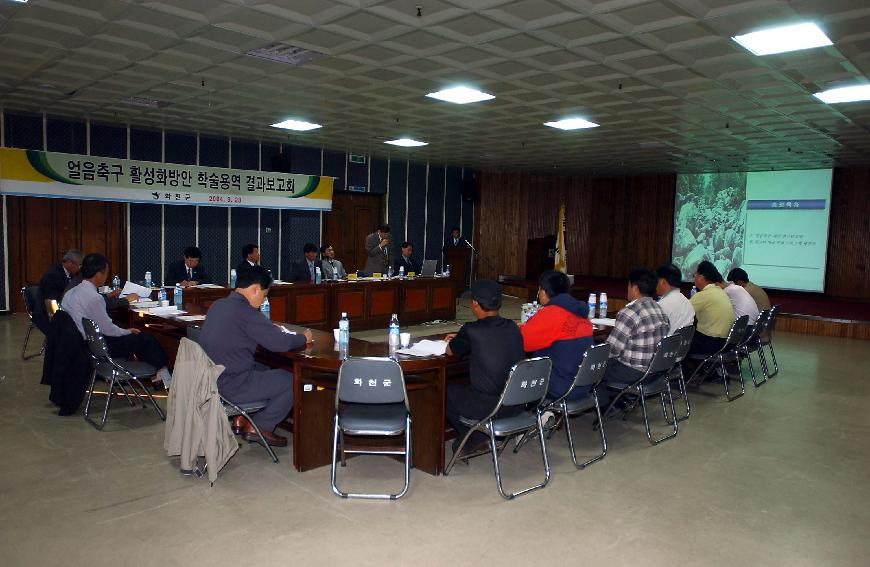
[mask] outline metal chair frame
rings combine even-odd
[[[687,325],[677,330],[674,334],[680,336],[680,348],[676,355],[676,363],[669,373],[669,380],[677,382],[678,391],[683,399],[685,407],[685,415],[675,418],[679,421],[687,420],[691,414],[691,406],[686,385],[682,362],[688,354],[695,331],[694,325]]]
[[[343,362],[339,370],[336,390],[331,472],[331,486],[333,493],[343,498],[378,499],[396,500],[406,495],[409,489],[411,461],[411,416],[403,372],[400,365],[394,359],[383,357],[350,357]],[[354,366],[362,362],[373,362],[389,367],[389,378],[399,379],[403,398],[401,402],[405,407],[405,421],[402,429],[394,432],[358,431],[342,426],[342,417],[341,402],[348,405],[357,404],[397,403],[386,399],[381,402],[354,400],[353,395],[342,400],[342,386],[345,382],[353,379]],[[340,458],[342,467],[346,466],[346,454],[366,454],[395,456],[404,455],[404,484],[399,493],[352,493],[342,491],[337,484],[337,473],[336,464]],[[393,437],[404,434],[404,448],[400,450],[365,450],[361,449],[349,450],[345,448],[344,436],[374,436]],[[386,393],[385,388],[376,388]]]
[[[250,423],[260,440],[260,444],[264,447],[274,463],[278,463],[279,459],[273,449],[266,441],[260,429],[250,415],[267,407],[267,401],[259,401],[236,404],[219,393],[221,403],[226,413],[228,418],[230,418],[240,415]],[[191,325],[186,327],[186,334],[188,339],[198,344],[201,330],[199,326]]]
[[[747,362],[753,383],[756,388],[767,382],[769,378],[767,366],[764,354],[760,348],[760,337],[765,331],[768,325],[770,314],[770,310],[764,310],[759,315],[751,332],[747,332],[745,339],[736,348],[738,358],[740,364],[744,358]],[[759,357],[759,363],[763,378],[759,382],[750,354],[755,351]]]
[[[655,445],[673,438],[677,435],[679,421],[676,417],[676,411],[670,386],[670,373],[676,363],[676,356],[681,347],[680,335],[670,335],[659,341],[649,365],[644,373],[639,379],[623,388],[607,386],[620,391],[607,409],[599,425],[603,426],[604,420],[609,416],[617,401],[624,396],[633,396],[641,406],[647,439],[651,445]],[[659,395],[663,415],[666,423],[672,427],[672,432],[661,437],[654,439],[652,435],[645,398]],[[666,400],[669,404],[673,420],[667,413]],[[623,419],[627,418],[628,411],[624,412]]]
[[[141,382],[141,379],[156,375],[156,368],[155,373],[139,376],[134,374],[109,355],[105,339],[98,326],[95,322],[87,318],[83,318],[82,322],[90,352],[94,362],[94,368],[88,391],[84,412],[84,419],[98,430],[102,430],[105,426],[116,386],[127,399],[131,406],[135,405],[131,396],[127,393],[125,385],[129,385],[132,392],[142,404],[143,409],[148,407],[144,398],[136,388],[137,384],[153,406],[161,420],[165,421],[165,415],[149,391]],[[101,375],[99,376],[108,383],[106,402],[99,425],[90,416],[90,408],[97,376],[100,372],[100,365],[105,365],[109,367],[109,376]]]
[[[767,325],[767,337],[765,338],[760,336],[760,342],[759,351],[762,352],[762,346],[768,346],[773,363],[774,371],[769,374],[768,378],[771,378],[777,375],[779,371],[772,340],[774,330],[779,311],[779,305],[774,305],[770,310],[770,314]]]
[[[21,288],[21,292],[26,312],[29,319],[29,325],[24,340],[21,353],[21,358],[26,361],[39,356],[44,353],[46,343],[46,339],[44,336],[42,346],[39,352],[31,355],[26,355],[27,348],[32,331],[35,329],[40,330],[35,326],[33,315],[35,307],[33,303],[34,299],[28,290],[38,287],[26,285]]]
[[[748,322],[748,315],[743,315],[733,322],[724,345],[716,352],[705,356],[701,359],[699,354],[698,358],[701,362],[687,382],[698,384],[707,372],[717,366],[724,382],[724,388],[726,399],[730,402],[742,397],[745,392],[745,384],[743,378],[742,371],[738,372],[740,387],[739,394],[731,396],[729,385],[729,377],[725,363],[736,359],[739,371],[739,357],[735,354],[739,345],[744,339]]]
[[[472,420],[461,418],[469,428],[444,470],[444,475],[448,476],[460,456],[465,445],[472,434],[478,431],[488,435],[497,487],[501,496],[509,501],[519,496],[545,487],[550,479],[551,473],[546,446],[542,418],[542,412],[549,382],[552,363],[549,357],[536,357],[522,360],[511,368],[504,388],[494,409],[485,417],[479,420]],[[531,431],[535,432],[539,439],[545,473],[544,481],[512,493],[505,492],[502,481],[498,455],[504,447],[504,442],[500,448],[495,437],[509,438],[525,435]],[[534,403],[535,420],[534,424],[506,430],[498,427],[513,418],[501,418],[495,417],[500,409],[506,405],[506,399],[508,407]],[[519,388],[525,389],[526,398],[514,401],[517,380],[521,382]],[[528,387],[521,380],[531,380],[540,381]],[[544,371],[536,370],[537,366],[544,367]]]

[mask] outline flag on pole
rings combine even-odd
[[[557,234],[556,246],[554,258],[554,269],[567,274],[567,255],[565,239],[566,223],[565,206],[563,203],[560,207],[556,234]]]

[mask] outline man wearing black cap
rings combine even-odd
[[[493,280],[478,280],[471,287],[471,309],[477,320],[463,325],[457,334],[449,334],[444,338],[449,342],[446,353],[459,357],[469,354],[469,384],[448,384],[445,403],[445,417],[459,434],[453,444],[454,452],[469,428],[461,423],[460,416],[472,419],[483,419],[494,409],[504,388],[511,367],[524,357],[523,339],[519,329],[514,322],[498,315],[502,300],[500,287]],[[469,453],[475,452],[487,443],[487,438],[477,431],[466,446]]]

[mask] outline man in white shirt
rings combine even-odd
[[[65,293],[62,302],[62,309],[70,315],[84,339],[85,334],[81,318],[88,318],[95,322],[104,336],[110,356],[119,358],[132,356],[159,369],[156,380],[160,380],[168,387],[172,377],[166,367],[166,354],[154,336],[140,333],[139,329],[123,329],[114,324],[107,312],[105,301],[97,290],[105,284],[108,277],[109,265],[104,255],[91,253],[85,256],[81,265],[82,282]]]
[[[756,303],[747,290],[740,286],[720,280],[715,284],[724,290],[730,301],[734,310],[735,318],[738,318],[744,315],[748,315],[749,319],[748,324],[751,326],[755,324],[760,312]]]
[[[656,271],[657,278],[656,291],[660,298],[657,302],[668,317],[670,323],[669,334],[673,334],[681,328],[694,324],[695,312],[690,302],[680,291],[681,275],[679,268],[672,264],[667,264],[659,267]]]

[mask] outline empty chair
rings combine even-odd
[[[27,285],[21,288],[22,297],[25,309],[29,319],[29,325],[24,340],[21,353],[22,360],[28,360],[42,355],[45,349],[45,336],[43,339],[43,343],[40,351],[34,354],[26,355],[27,348],[31,334],[34,328],[38,329],[41,333],[43,330],[38,327],[34,319],[36,306],[39,299],[38,286],[32,285]]]
[[[685,408],[685,415],[676,418],[680,421],[688,419],[691,413],[691,406],[687,391],[685,378],[683,370],[682,363],[688,354],[694,336],[695,328],[692,324],[677,330],[674,334],[680,336],[680,348],[677,353],[675,364],[669,374],[669,380],[677,382],[678,390],[684,402]]]
[[[739,398],[745,393],[745,386],[742,375],[739,371],[739,360],[736,354],[736,349],[745,336],[748,322],[748,315],[743,315],[734,321],[732,325],[725,343],[717,352],[707,355],[703,354],[689,355],[690,359],[701,361],[699,365],[688,382],[699,382],[707,371],[716,368],[724,384],[725,395],[729,402]],[[725,364],[730,361],[737,361],[738,367],[738,376],[740,384],[740,393],[734,396],[730,395],[729,376]]]
[[[632,396],[639,402],[642,410],[647,439],[653,446],[678,435],[678,422],[670,386],[670,373],[676,362],[677,355],[681,347],[680,335],[670,335],[661,340],[656,347],[652,360],[641,378],[632,383],[623,383],[608,382],[608,388],[620,391],[608,408],[605,417],[610,413],[619,399],[623,396]],[[672,432],[656,439],[652,437],[645,399],[658,394],[665,421],[672,426]],[[670,406],[670,417],[666,404]]]
[[[770,310],[770,315],[766,327],[766,332],[760,338],[760,344],[759,351],[763,356],[763,349],[760,347],[767,346],[770,352],[773,364],[773,372],[769,373],[768,378],[771,378],[778,374],[778,366],[772,342],[772,338],[775,325],[779,311],[779,305],[774,305]]]
[[[250,415],[265,408],[268,404],[267,400],[248,402],[236,404],[219,394],[221,402],[228,417],[231,418],[238,416],[242,416],[253,428],[260,440],[260,443],[265,449],[272,459],[274,463],[278,463],[279,459],[273,449],[265,440],[260,429]],[[190,325],[186,329],[187,338],[196,343],[199,344],[201,328],[197,326]]]
[[[395,360],[388,358],[364,357],[351,357],[344,361],[339,370],[335,400],[334,430],[331,469],[331,486],[334,493],[344,498],[397,499],[405,495],[409,487],[411,459],[411,419],[402,369]],[[351,493],[342,491],[337,484],[336,466],[338,459],[345,466],[347,453],[355,454],[404,455],[404,486],[398,493]],[[346,449],[345,436],[386,437],[396,437],[404,434],[404,447],[393,449]]]
[[[765,383],[768,379],[768,372],[763,352],[760,350],[760,336],[765,333],[770,315],[770,310],[763,310],[760,313],[754,325],[747,327],[744,340],[737,346],[738,363],[741,363],[744,358],[747,362],[753,383],[756,388]],[[750,355],[753,351],[759,354],[759,361],[762,373],[762,378],[760,381],[755,372],[754,366]]]
[[[506,499],[512,499],[520,495],[545,487],[549,481],[551,473],[545,444],[542,419],[542,405],[547,392],[552,362],[548,357],[538,357],[520,361],[512,367],[499,401],[488,416],[478,421],[461,417],[462,422],[470,427],[445,469],[444,474],[449,474],[468,440],[473,433],[479,431],[487,434],[490,439],[490,447],[498,491]],[[545,475],[544,480],[540,483],[512,493],[506,493],[503,488],[499,465],[499,451],[496,438],[537,434],[541,449]],[[511,408],[520,409],[519,413],[506,417],[496,417],[502,408]],[[534,409],[525,409],[530,404],[534,404]]]
[[[147,407],[144,398],[135,387],[139,386],[150,401],[160,418],[165,421],[165,415],[147,388],[141,383],[141,379],[155,376],[157,372],[156,368],[144,362],[125,360],[114,360],[109,354],[105,339],[98,326],[92,319],[82,318],[82,323],[86,337],[86,341],[94,361],[94,369],[87,395],[83,418],[101,431],[107,420],[111,403],[116,387],[125,395],[130,403],[134,405],[124,385],[129,385],[131,390],[141,402],[143,408]],[[90,418],[90,409],[97,377],[101,378],[108,383],[106,402],[101,420],[98,424]]]

